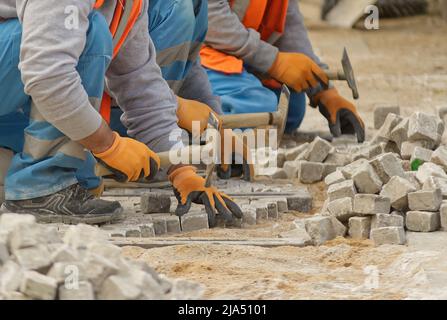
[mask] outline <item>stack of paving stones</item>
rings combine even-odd
[[[389,108],[379,108],[375,113],[386,112],[386,117],[376,116],[376,121],[382,123],[373,139],[369,142],[352,148],[352,158],[349,164],[338,167],[324,179],[327,186],[327,199],[319,215],[311,218],[296,221],[297,228],[307,233],[312,243],[318,245],[339,236],[348,236],[355,239],[372,239],[376,245],[389,244],[402,245],[406,243],[405,230],[416,232],[432,232],[440,230],[447,231],[447,146],[440,145],[445,123],[435,115],[417,112],[407,118],[391,113]],[[317,142],[322,145],[326,143]]]
[[[106,225],[101,227],[110,237],[147,238],[197,231],[209,228],[208,217],[203,206],[194,204],[186,215],[179,217],[174,214],[178,201],[169,193],[151,192],[141,195],[139,213],[132,212],[128,214],[125,221],[117,224]],[[230,223],[218,218],[218,227],[247,228],[267,221],[281,219],[283,214],[289,212],[309,212],[312,208],[313,199],[307,189],[289,186],[285,188],[279,187],[271,187],[261,184],[232,181],[220,182],[223,191],[228,193],[238,190],[238,192],[247,193],[247,197],[233,198],[243,211],[243,219],[235,219]],[[249,194],[254,192],[261,193],[276,192],[279,196],[253,197]],[[283,190],[289,190],[285,196],[280,195]]]
[[[7,299],[26,300],[30,299],[53,300],[90,300],[97,299],[104,300],[165,299],[198,299],[202,297],[204,290],[203,286],[197,283],[184,280],[171,280],[157,273],[144,262],[128,260],[121,255],[121,249],[107,242],[107,235],[97,228],[84,225],[70,226],[62,239],[55,227],[37,224],[34,217],[30,215],[5,214],[0,216],[0,299]]]

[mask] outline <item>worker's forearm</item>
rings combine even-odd
[[[102,153],[109,149],[112,145],[116,137],[113,132],[105,122],[102,123],[99,129],[91,135],[83,139],[78,141],[82,145],[87,149],[97,154]]]

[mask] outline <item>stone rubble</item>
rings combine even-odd
[[[344,149],[336,146],[329,154],[351,154],[351,163],[339,164],[335,171],[323,178],[327,188],[327,199],[319,215],[303,220],[312,234],[315,243],[319,244],[332,238],[335,232],[329,232],[327,218],[334,218],[348,229],[347,234],[354,239],[371,239],[376,245],[389,244],[405,244],[405,230],[421,232],[430,232],[447,229],[447,205],[442,202],[447,196],[447,146],[441,145],[441,140],[445,127],[443,122],[437,116],[421,112],[417,112],[406,118],[401,117],[397,108],[379,107],[375,110],[375,122],[379,130],[372,140],[361,145],[348,146]]]
[[[202,285],[188,281],[171,280],[159,275],[145,263],[129,260],[121,255],[121,249],[109,243],[107,234],[98,228],[86,225],[70,226],[62,239],[54,230],[54,227],[36,224],[34,216],[5,213],[0,216],[0,242],[1,246],[0,277],[0,299],[29,299],[50,300],[137,299],[200,299],[205,291]]]

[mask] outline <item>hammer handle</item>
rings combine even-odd
[[[160,159],[160,168],[164,168],[166,169],[173,165],[178,164],[176,163],[172,163],[170,155],[171,151],[169,151],[165,152],[157,153]],[[113,174],[109,169],[98,163],[95,168],[95,174],[99,177],[109,176],[113,176]],[[199,146],[191,146],[183,148],[181,152],[187,152],[188,156],[188,159],[191,159],[193,154],[196,154],[201,152],[201,147]]]
[[[273,115],[270,113],[249,113],[245,114],[225,115],[220,116],[222,123],[224,128],[232,129],[241,128],[254,127],[272,125],[273,119]]]
[[[343,81],[347,80],[345,75],[343,71],[339,70],[336,71],[332,70],[328,70],[327,72],[326,70],[327,77],[328,75],[329,80],[339,80]]]

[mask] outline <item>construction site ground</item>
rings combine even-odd
[[[447,232],[423,233],[407,232],[407,246],[386,246],[375,247],[370,240],[360,241],[338,238],[318,247],[273,247],[202,244],[181,245],[147,249],[135,246],[124,247],[125,256],[146,261],[158,271],[171,277],[195,280],[206,286],[206,299],[265,299],[404,299],[447,298]],[[380,21],[380,30],[338,30],[326,26],[317,19],[317,7],[304,1],[302,7],[316,52],[331,66],[339,66],[343,47],[347,46],[355,70],[361,96],[358,105],[367,127],[368,138],[374,133],[373,122],[373,109],[376,104],[400,105],[402,115],[409,115],[415,111],[436,112],[436,107],[447,106],[446,94],[447,82],[447,43],[445,39],[447,24],[437,17],[424,16]],[[211,239],[234,239],[277,238],[280,233],[291,229],[293,220],[304,215],[298,212],[285,214],[280,221],[268,222],[246,229],[228,229],[218,228],[171,236]],[[300,131],[327,131],[326,121],[317,111],[309,108]],[[325,184],[308,185],[314,199],[314,208],[310,214],[318,213],[325,199]],[[345,84],[335,84],[346,97],[351,95]]]

